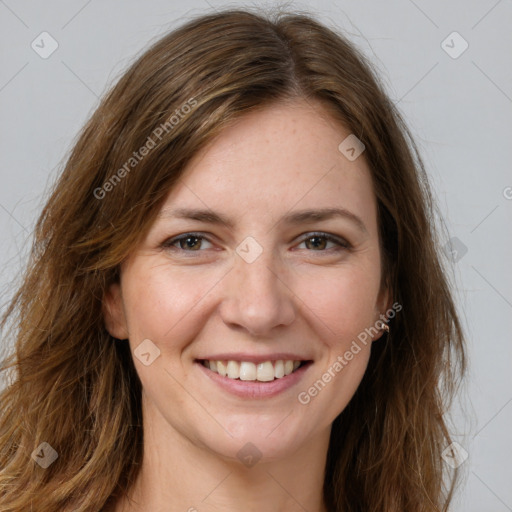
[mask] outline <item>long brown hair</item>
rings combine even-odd
[[[178,180],[189,160],[227,125],[246,113],[277,102],[298,98],[319,101],[363,142],[378,204],[378,222],[385,280],[403,311],[391,321],[391,332],[373,346],[368,368],[352,400],[333,423],[324,482],[324,497],[329,511],[447,511],[455,486],[457,472],[448,473],[440,454],[451,441],[445,416],[466,367],[463,333],[439,250],[436,210],[423,164],[406,126],[366,59],[341,35],[304,13],[264,12],[235,9],[197,17],[161,38],[136,61],[107,94],[81,132],[38,220],[31,254],[23,280],[2,317],[5,338],[14,342],[15,350],[1,364],[11,378],[0,396],[0,510],[5,511],[106,510],[136,479],[142,458],[141,387],[127,343],[116,342],[106,331],[101,303],[108,286],[119,278],[119,266],[147,232],[170,189]],[[30,456],[45,441],[58,453],[58,458],[44,470]],[[150,149],[142,159],[137,157],[144,146]]]

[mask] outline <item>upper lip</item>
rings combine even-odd
[[[286,360],[301,361],[311,361],[312,359],[301,355],[282,352],[283,353],[260,354],[234,353],[223,353],[196,358],[197,360],[229,361],[231,360],[241,362],[241,361],[252,362],[256,364],[268,361]]]

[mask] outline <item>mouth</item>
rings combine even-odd
[[[210,391],[212,383],[222,391],[242,399],[263,399],[273,397],[295,386],[302,380],[308,369],[313,364],[312,360],[287,359],[259,361],[242,361],[222,359],[196,359],[193,364],[208,380],[204,382]]]
[[[198,359],[197,362],[211,371],[229,379],[250,382],[269,382],[287,377],[301,368],[312,363],[310,360],[270,360],[257,363],[249,361],[225,360],[218,360]]]

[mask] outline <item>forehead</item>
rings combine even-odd
[[[362,217],[370,230],[376,228],[376,205],[370,171],[363,157],[350,162],[338,149],[339,144],[350,134],[349,130],[327,112],[320,103],[302,100],[298,100],[293,103],[279,103],[245,115],[220,133],[220,135],[194,157],[185,170],[180,183],[171,191],[163,208],[175,207],[208,208],[238,217],[242,215],[261,219],[263,215],[279,218],[286,210],[325,207],[342,207]]]

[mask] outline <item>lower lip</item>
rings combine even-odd
[[[234,395],[244,398],[269,398],[277,395],[292,387],[300,381],[308,369],[312,364],[312,362],[308,362],[290,374],[281,378],[266,382],[252,381],[246,381],[224,377],[213,371],[205,367],[202,363],[195,361],[195,363],[203,373],[222,388]]]

